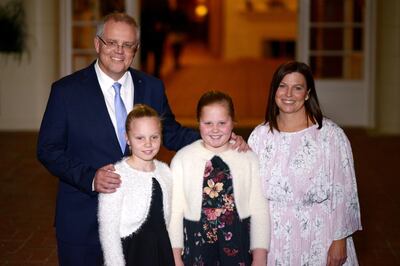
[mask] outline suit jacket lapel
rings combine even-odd
[[[90,95],[90,99],[91,103],[90,103],[98,114],[99,121],[101,121],[101,127],[105,134],[109,135],[107,138],[112,142],[113,147],[117,150],[122,154],[117,135],[116,135],[114,127],[112,121],[108,112],[102,91],[99,83],[97,77],[94,67],[94,63],[86,69],[85,76],[86,78],[82,82],[84,87],[89,90],[88,94]]]

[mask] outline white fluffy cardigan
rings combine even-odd
[[[251,217],[250,236],[250,249],[258,248],[269,249],[270,237],[270,221],[268,203],[262,193],[261,182],[259,175],[258,159],[254,153],[250,151],[245,153],[230,149],[217,154],[205,148],[201,139],[181,149],[176,155],[171,162],[171,167],[173,178],[172,208],[170,225],[168,230],[173,248],[183,248],[183,218],[194,221],[199,221],[201,217],[201,211],[203,184],[203,179],[206,162],[212,159],[213,156],[218,155],[229,167],[231,172],[234,191],[235,203],[240,219]]]
[[[155,160],[155,172],[145,172],[136,170],[129,166],[126,158],[115,165],[116,171],[121,177],[121,186],[116,192],[107,194],[99,194],[99,207],[98,211],[99,231],[100,240],[103,251],[105,265],[125,265],[121,239],[130,235],[139,229],[147,218],[152,198],[152,178],[154,177],[160,184],[163,194],[164,217],[167,227],[169,222],[170,214],[171,180],[171,173],[169,168],[165,163]]]

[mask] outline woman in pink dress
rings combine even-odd
[[[319,104],[311,71],[308,65],[298,62],[289,62],[280,66],[275,72],[271,83],[265,122],[254,129],[249,138],[249,145],[258,156],[260,163],[264,195],[269,199],[271,220],[271,244],[268,256],[268,265],[358,265],[354,244],[351,235],[356,231],[361,229],[360,212],[351,146],[342,129],[329,119],[323,117]]]

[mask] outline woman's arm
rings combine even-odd
[[[331,193],[331,222],[332,242],[327,255],[327,265],[341,265],[347,261],[347,249],[346,238],[356,231],[361,229],[360,211],[357,188],[353,157],[350,143],[342,129],[338,127],[332,127],[332,136],[330,137],[329,150],[333,151],[329,155],[330,165],[334,166],[330,172],[332,174]]]
[[[328,164],[333,166],[330,171],[331,177],[331,224],[332,240],[339,240],[344,239],[356,231],[361,229],[360,209],[358,197],[356,179],[354,167],[354,163],[350,144],[342,129],[337,127],[332,129],[332,137],[330,138],[329,150],[331,150],[329,157],[330,163]]]

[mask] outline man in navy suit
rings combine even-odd
[[[128,113],[135,103],[144,103],[154,108],[163,117],[163,143],[168,149],[177,150],[199,138],[199,133],[191,129],[182,127],[176,120],[169,106],[162,81],[130,67],[139,45],[139,29],[134,19],[123,13],[113,13],[105,17],[98,27],[94,43],[99,58],[88,67],[63,78],[53,83],[39,134],[37,152],[38,158],[51,173],[59,178],[55,220],[59,265],[102,265],[102,253],[99,241],[97,215],[98,193],[112,193],[120,186],[120,177],[114,171],[113,164],[129,153],[128,146],[122,151],[119,142],[115,115],[113,83],[117,82],[121,84],[121,96]],[[232,135],[233,140],[242,148],[247,145],[240,136]]]

